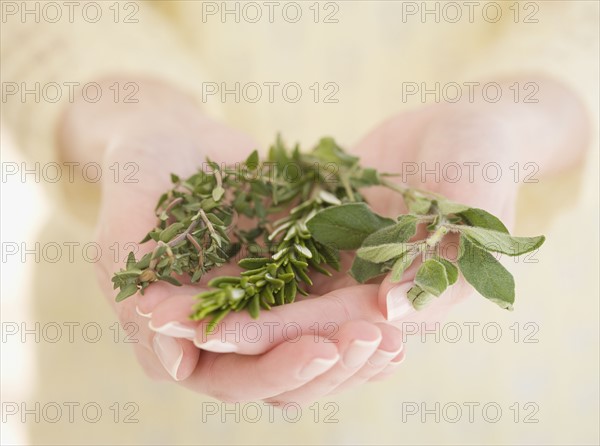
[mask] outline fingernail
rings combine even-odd
[[[364,364],[374,352],[381,341],[381,337],[375,341],[355,340],[350,344],[343,356],[343,362],[346,367],[350,368],[354,368]]]
[[[152,313],[144,313],[140,310],[138,306],[136,305],[135,309],[137,314],[143,317],[150,318],[152,315]]]
[[[369,364],[376,367],[384,365],[388,363],[397,356],[399,355],[403,348],[402,346],[400,349],[394,352],[387,351],[383,350],[376,350],[373,354],[368,360]]]
[[[390,362],[390,365],[397,365],[401,364],[404,360],[406,355],[404,351],[401,351],[399,355]]]
[[[194,343],[197,347],[205,350],[217,353],[231,353],[237,351],[237,345],[224,341],[217,339],[211,339],[201,343],[194,341]]]
[[[182,348],[175,338],[158,333],[153,337],[153,349],[163,366],[172,378],[178,381],[177,373],[183,357],[183,350]]]
[[[195,329],[178,322],[169,322],[161,326],[156,327],[151,320],[148,325],[150,329],[158,333],[168,336],[179,338],[194,339],[196,333]]]
[[[394,321],[399,319],[414,311],[415,311],[407,296],[408,290],[412,287],[412,283],[404,283],[389,290],[386,297],[386,306],[387,312],[386,319],[389,321]]]
[[[313,378],[323,373],[332,367],[339,359],[339,355],[336,355],[336,357],[331,359],[327,359],[319,358],[314,359],[305,366],[299,373],[299,378],[303,380],[308,380]]]

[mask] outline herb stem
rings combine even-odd
[[[203,211],[205,210],[200,209],[199,214],[206,226],[211,233],[212,234],[216,234],[216,232],[212,224],[207,217],[205,212]]]
[[[191,233],[195,228],[198,224],[198,219],[194,219],[185,231],[174,238],[167,243],[168,247],[173,247],[177,245],[181,242],[186,239],[187,235]]]

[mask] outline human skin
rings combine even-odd
[[[136,323],[139,327],[135,352],[144,370],[153,378],[173,380],[193,390],[226,401],[264,400],[276,404],[291,402],[306,404],[328,394],[340,392],[371,380],[383,379],[395,371],[404,358],[401,323],[440,321],[452,306],[474,294],[471,288],[461,280],[422,311],[413,310],[405,296],[416,271],[416,265],[410,267],[399,284],[391,284],[389,277],[360,286],[343,271],[330,278],[317,277],[308,298],[263,312],[255,322],[245,312],[230,314],[211,336],[205,336],[202,324],[188,320],[194,295],[203,290],[208,277],[198,285],[174,286],[159,282],[149,287],[144,296],[138,295],[116,304],[110,278],[122,265],[103,257],[96,267],[101,289],[123,323]],[[440,193],[456,201],[488,210],[511,227],[519,184],[506,171],[514,163],[536,162],[541,176],[572,166],[581,159],[589,132],[586,113],[575,95],[560,83],[539,77],[539,103],[527,104],[513,102],[437,104],[398,114],[380,125],[349,150],[361,157],[361,164],[388,172],[398,171],[410,161],[431,171],[436,163],[498,162],[506,172],[498,182],[487,181],[480,175],[454,182],[428,175],[423,182],[416,174],[407,179],[409,184]],[[207,156],[217,162],[238,162],[257,146],[250,136],[210,119],[184,94],[169,85],[140,78],[139,104],[116,104],[109,100],[96,103],[76,102],[68,107],[57,133],[62,157],[70,161],[102,162],[104,166],[130,162],[138,164],[137,183],[104,181],[96,237],[102,247],[139,241],[155,223],[154,210],[157,198],[170,187],[170,172],[184,177],[193,173]],[[392,217],[406,211],[399,194],[375,187],[364,194],[375,211]],[[291,340],[288,328],[292,323],[301,328],[299,337]],[[154,247],[148,243],[139,246],[137,258]],[[255,324],[251,340],[243,335],[249,323]],[[347,270],[352,254],[344,252],[343,263]],[[99,81],[106,86],[121,80],[117,77]],[[229,273],[235,273],[236,266],[225,266]],[[523,80],[509,79],[506,85]],[[223,274],[223,269],[207,275]]]

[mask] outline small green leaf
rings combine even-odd
[[[401,215],[396,223],[385,227],[368,236],[363,242],[362,247],[375,246],[388,243],[395,243],[408,241],[416,232],[416,228],[418,219],[416,215]],[[378,264],[356,256],[349,273],[354,278],[361,284],[373,278],[381,275],[385,273],[387,268],[384,264]],[[415,257],[418,251],[414,250]]]
[[[162,275],[164,276],[159,276],[158,279],[161,280],[166,281],[166,282],[176,286],[182,286],[182,284],[176,279],[175,278],[168,275]]]
[[[360,176],[352,176],[350,179],[352,186],[358,188],[376,185],[382,184],[377,170],[370,168],[363,168],[360,172]]]
[[[312,154],[317,157],[323,162],[328,163],[335,163],[335,164],[349,167],[358,162],[359,158],[348,154],[342,148],[338,146],[334,139],[330,137],[323,137],[313,150]]]
[[[212,197],[215,202],[216,202],[220,201],[223,196],[225,192],[224,188],[220,186],[216,186],[212,191]]]
[[[503,308],[511,310],[515,297],[515,286],[513,276],[489,253],[479,247],[462,234],[460,240],[460,249],[461,255],[458,260],[458,266],[465,279],[483,296],[497,304]]]
[[[254,150],[247,158],[245,162],[246,166],[250,169],[253,170],[257,168],[258,167],[259,159],[258,151]]]
[[[356,280],[360,283],[364,283],[373,278],[381,275],[385,273],[385,264],[378,264],[359,258],[361,257],[356,256],[352,264],[349,274]]]
[[[424,197],[419,196],[415,197],[415,196],[410,195],[406,197],[406,202],[410,212],[415,214],[422,215],[427,214],[431,207],[432,203],[431,199]]]
[[[418,285],[414,285],[407,293],[407,298],[411,303],[416,310],[421,310],[435,298],[435,296],[421,289]]]
[[[121,279],[126,279],[135,278],[139,276],[142,272],[142,270],[136,268],[132,268],[132,269],[127,270],[116,273],[115,272],[115,276],[119,277]]]
[[[216,313],[211,320],[207,325],[205,329],[205,333],[207,334],[211,334],[213,332],[220,321],[227,316],[227,314],[232,310],[228,308],[227,308],[216,312]]]
[[[391,271],[391,282],[398,282],[401,280],[405,270],[411,265],[417,255],[418,251],[414,250],[406,253],[401,257],[395,261]]]
[[[459,203],[454,202],[450,200],[444,199],[436,199],[437,206],[440,211],[443,215],[462,213],[471,209],[469,206]]]
[[[135,294],[138,290],[138,288],[136,284],[128,284],[121,288],[120,292],[118,294],[115,298],[116,302],[120,302],[129,297]]]
[[[415,278],[415,284],[419,286],[423,290],[435,296],[441,295],[449,285],[446,269],[443,264],[434,259],[428,259],[420,266]]]
[[[393,224],[393,220],[381,217],[370,210],[366,204],[362,203],[349,203],[338,206],[333,206],[322,210],[318,212],[307,222],[307,226],[313,237],[319,242],[323,244],[337,249],[350,250],[359,248],[365,239],[374,232],[386,226]]]
[[[260,296],[259,294],[255,294],[250,301],[249,305],[248,306],[248,310],[250,314],[253,319],[257,319],[259,317],[260,309]]]
[[[273,261],[269,258],[263,257],[246,257],[248,258],[241,259],[238,263],[239,266],[245,269],[250,270],[259,268]]]
[[[408,214],[399,217],[397,223],[385,227],[369,235],[363,242],[362,247],[373,246],[390,243],[397,243],[406,242],[415,235],[417,226],[418,219],[417,216]]]
[[[136,263],[136,261],[135,256],[133,252],[129,252],[129,253],[126,260],[126,268],[129,269],[133,268]]]
[[[443,264],[446,270],[449,285],[453,285],[458,279],[458,269],[456,265],[446,259],[439,257],[438,257],[434,259]]]
[[[164,242],[168,242],[175,237],[179,231],[183,229],[184,228],[184,224],[180,222],[175,222],[160,232],[159,239],[160,241]]]
[[[497,231],[508,234],[509,232],[505,226],[498,218],[484,210],[476,208],[471,208],[467,210],[459,213],[459,214],[467,224],[474,226]]]
[[[402,256],[408,252],[415,251],[415,245],[412,243],[389,243],[375,246],[369,246],[358,249],[357,256],[363,259],[375,263],[383,263],[395,258]]]
[[[512,256],[518,256],[533,251],[543,244],[545,236],[527,237],[514,237],[502,232],[475,227],[460,225],[451,227],[457,229],[472,241],[476,242],[478,245],[488,251],[503,253]]]

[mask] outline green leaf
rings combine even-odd
[[[129,297],[135,294],[138,290],[138,288],[136,284],[128,284],[121,288],[120,292],[118,294],[115,298],[116,302],[120,302]]]
[[[505,226],[498,218],[484,210],[476,208],[470,208],[468,210],[458,213],[468,225],[497,231],[508,234],[509,232]]]
[[[435,296],[442,294],[449,284],[445,266],[435,259],[428,259],[419,267],[414,282],[423,290]]]
[[[257,168],[258,167],[259,159],[258,151],[254,150],[247,158],[245,162],[246,166],[250,169],[253,170]]]
[[[377,170],[370,168],[363,168],[360,172],[360,176],[352,176],[350,179],[352,186],[358,188],[376,185],[382,184]]]
[[[323,162],[329,162],[348,167],[353,165],[358,162],[359,158],[348,154],[342,148],[338,146],[333,138],[329,137],[323,137],[313,150],[312,154],[317,157]]]
[[[212,191],[212,197],[215,202],[218,202],[223,196],[225,192],[224,188],[220,186],[216,186]]]
[[[255,294],[250,301],[249,305],[248,306],[248,310],[250,314],[253,319],[257,319],[259,317],[260,309],[260,296],[259,294]]]
[[[178,286],[182,286],[182,284],[176,279],[175,278],[168,275],[161,275],[163,276],[158,276],[159,280],[165,281],[173,285]]]
[[[159,240],[164,242],[168,242],[175,237],[179,231],[185,227],[183,223],[179,222],[175,222],[160,232],[159,239]]]
[[[238,265],[243,268],[249,270],[256,269],[264,266],[273,261],[269,258],[261,257],[249,257],[241,259],[238,263]]]
[[[376,263],[383,263],[395,258],[402,256],[411,251],[415,251],[415,245],[412,243],[389,243],[373,246],[369,246],[358,249],[357,256],[365,260]]]
[[[381,275],[385,273],[385,264],[377,264],[360,258],[356,256],[352,264],[349,274],[356,280],[360,283],[364,283],[373,278]]]
[[[440,257],[436,257],[438,258],[434,259],[443,264],[446,270],[447,277],[448,279],[449,285],[453,285],[458,279],[458,269],[456,265],[446,259]]]
[[[431,207],[432,203],[431,199],[424,197],[408,195],[406,198],[406,202],[410,212],[416,214],[420,215],[427,214]]]
[[[503,308],[511,310],[515,297],[515,286],[513,276],[489,253],[479,247],[462,234],[460,240],[460,250],[461,254],[458,260],[458,265],[462,274],[469,283],[483,296],[497,304]]]
[[[545,236],[527,237],[514,237],[502,232],[482,228],[460,225],[451,227],[457,229],[472,241],[476,242],[478,245],[488,251],[503,253],[512,256],[518,256],[533,251],[543,244],[545,240]]]
[[[418,253],[418,251],[414,250],[406,253],[395,262],[392,268],[391,273],[391,282],[399,282],[402,278],[404,271],[411,265]]]
[[[471,209],[469,206],[449,200],[445,199],[437,199],[436,202],[438,208],[443,215],[462,213]]]
[[[405,242],[415,235],[417,226],[418,219],[417,216],[408,214],[399,217],[397,223],[385,227],[369,235],[363,242],[362,247],[373,246],[390,243],[396,243]]]
[[[362,247],[376,246],[382,244],[408,241],[416,232],[418,217],[413,215],[403,215],[398,218],[397,223],[385,227],[368,236],[363,242]],[[373,278],[381,275],[385,273],[387,269],[385,265],[372,262],[356,256],[349,273],[353,277],[359,282],[363,283]],[[415,257],[418,251],[414,250]]]
[[[435,298],[435,296],[423,290],[419,286],[415,285],[409,290],[407,294],[407,298],[411,303],[416,310],[421,310]]]
[[[366,204],[362,203],[350,203],[337,206],[329,207],[318,212],[307,222],[307,226],[313,237],[319,242],[323,244],[337,249],[350,250],[359,248],[365,239],[374,232],[386,226],[393,224],[393,220],[379,216],[370,210]]]

